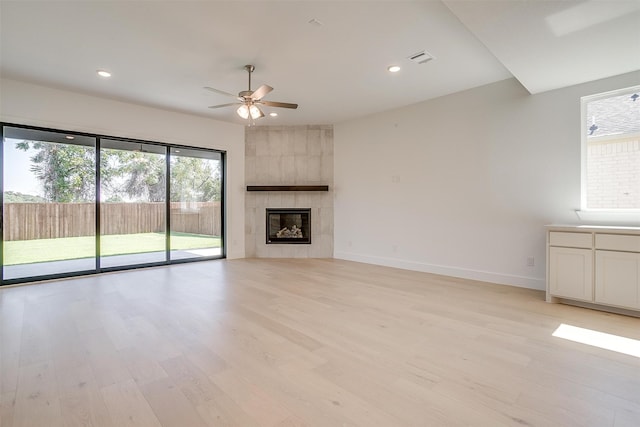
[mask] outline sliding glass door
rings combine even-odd
[[[195,258],[221,255],[222,220],[221,215],[221,176],[222,166],[220,153],[194,149],[172,148],[170,152],[170,221],[171,227],[170,250],[170,256],[172,260]]]
[[[101,142],[100,175],[100,233],[100,268],[108,268],[128,265],[166,262],[166,148],[162,146],[104,139]]]
[[[15,125],[4,125],[1,152],[2,223],[3,229],[0,255],[2,284],[33,280],[93,273],[101,271],[223,257],[223,184],[224,154],[217,151],[119,139]]]
[[[2,152],[3,168],[3,280],[95,270],[95,181],[95,138],[73,134],[8,127],[4,127]]]

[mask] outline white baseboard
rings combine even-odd
[[[546,290],[546,284],[544,279],[475,270],[449,266],[444,266],[424,263],[399,259],[373,256],[346,252],[334,252],[334,258],[377,265],[392,267],[436,274],[466,279],[513,286],[538,290]]]

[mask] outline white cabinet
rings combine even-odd
[[[593,295],[593,257],[591,249],[581,249],[561,247],[549,247],[549,262],[550,274],[549,281],[550,291],[553,296],[563,297],[587,301],[592,301]]]
[[[595,265],[596,276],[595,285],[595,302],[599,303],[631,308],[640,309],[640,253],[617,252],[613,251],[596,250]]]
[[[632,310],[640,310],[640,227],[603,227],[549,226],[547,237],[548,248],[547,277],[547,301],[572,300]]]
[[[593,301],[593,238],[592,233],[559,231],[550,231],[548,236],[549,248],[549,293],[554,296],[586,301]]]
[[[595,288],[595,302],[629,308],[640,309],[640,236],[607,234],[597,234],[595,238],[595,269],[596,273]]]

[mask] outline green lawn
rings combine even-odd
[[[95,253],[95,238],[91,236],[65,238],[13,241],[4,242],[4,265],[11,265],[74,259],[93,257]],[[101,255],[106,256],[162,251],[165,247],[165,233],[141,233],[137,234],[101,236]],[[215,236],[181,233],[171,233],[171,250],[201,249],[205,248],[220,247],[220,238]]]

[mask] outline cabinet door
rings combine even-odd
[[[596,266],[595,299],[598,303],[613,305],[621,307],[636,309],[640,308],[640,254],[623,252],[607,251],[598,250],[596,253]]]
[[[558,247],[549,247],[549,281],[550,293],[555,296],[587,301],[593,301],[593,254],[591,249],[582,249]]]

